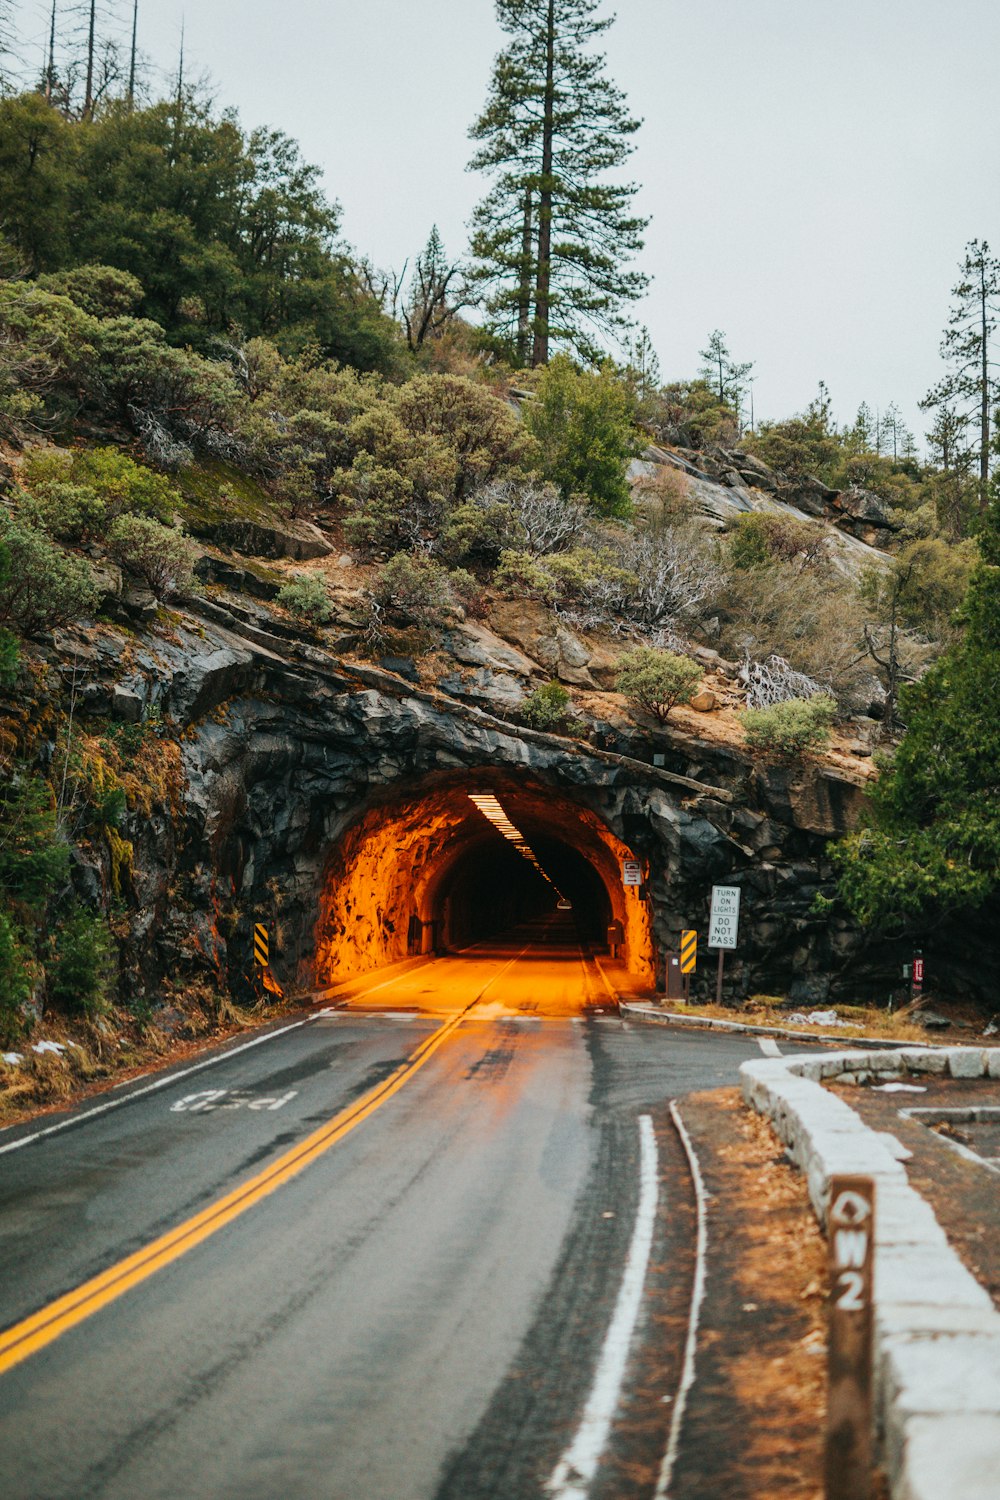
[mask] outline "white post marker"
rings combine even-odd
[[[740,886],[713,886],[707,947],[718,950],[719,956],[716,995],[716,1003],[721,1006],[725,951],[737,948],[741,892]]]

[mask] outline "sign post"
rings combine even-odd
[[[870,1177],[848,1175],[832,1177],[828,1223],[829,1261],[828,1410],[825,1450],[825,1500],[872,1500],[872,1284],[874,1251],[875,1183]]]
[[[924,961],[921,949],[917,950],[914,955],[911,971],[911,1001],[921,998],[923,989],[924,975]]]
[[[733,950],[737,947],[741,892],[739,887],[713,886],[707,947],[718,949],[718,966],[716,992],[716,1003],[721,1006],[724,970],[724,955],[727,950]]]

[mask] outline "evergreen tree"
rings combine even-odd
[[[840,889],[846,901],[863,921],[884,929],[924,926],[954,912],[975,910],[1000,893],[1000,515],[988,512],[980,539],[982,562],[976,568],[964,606],[965,636],[916,683],[900,691],[900,708],[909,728],[893,760],[873,788],[873,825],[851,836],[839,847]]]
[[[657,395],[661,384],[661,372],[658,358],[648,330],[643,326],[627,344],[627,361],[623,374],[627,384],[631,387],[640,403],[648,402]]]
[[[738,429],[742,432],[741,410],[754,362],[737,363],[733,360],[723,332],[717,329],[711,333],[707,348],[698,352],[704,363],[699,374],[717,393],[720,404],[730,407],[736,415]]]
[[[626,468],[640,447],[634,425],[632,398],[608,361],[596,372],[578,370],[567,355],[557,355],[537,380],[536,396],[523,407],[524,424],[539,444],[542,474],[556,484],[567,499],[574,494],[586,494],[594,511],[605,517],[627,517],[632,509]]]
[[[494,185],[474,211],[472,243],[476,280],[486,304],[489,330],[506,340],[519,364],[545,365],[553,344],[570,346],[589,359],[597,358],[594,332],[606,333],[623,327],[622,305],[640,296],[649,279],[622,264],[640,249],[646,221],[630,211],[636,185],[600,181],[603,173],[619,168],[630,155],[639,121],[629,115],[623,94],[605,75],[605,57],[586,49],[612,22],[595,16],[600,0],[495,0],[499,25],[513,39],[496,60],[485,107],[469,133],[480,145],[469,167],[495,175]]]
[[[939,526],[954,539],[968,534],[970,521],[976,509],[976,483],[972,476],[976,457],[968,442],[968,425],[951,406],[944,403],[934,408],[934,422],[925,435],[928,446],[931,472],[928,478]]]
[[[951,292],[955,301],[941,347],[941,353],[951,366],[950,371],[925,398],[924,408],[950,407],[977,434],[975,444],[978,461],[978,491],[980,512],[985,513],[989,496],[991,436],[991,419],[998,392],[995,362],[992,357],[1000,305],[1000,261],[990,255],[988,242],[974,240],[967,245],[959,280]]]

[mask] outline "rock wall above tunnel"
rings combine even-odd
[[[553,790],[581,819],[606,830],[607,848],[627,849],[643,862],[649,931],[660,966],[685,926],[705,931],[711,884],[722,879],[742,885],[745,895],[740,948],[729,970],[734,992],[775,991],[823,999],[830,983],[849,989],[857,981],[861,939],[848,923],[819,915],[815,897],[831,893],[826,841],[852,824],[862,802],[858,788],[813,766],[799,771],[755,767],[737,752],[670,731],[656,743],[667,763],[661,770],[640,758],[651,750],[637,735],[635,756],[609,754],[576,742],[526,730],[369,668],[350,670],[317,649],[298,648],[294,661],[210,625],[159,654],[146,678],[150,697],[182,724],[188,791],[176,870],[158,880],[155,907],[145,924],[142,964],[147,978],[199,964],[239,991],[247,984],[252,921],[269,924],[276,970],[287,989],[309,986],[325,937],[320,919],[324,892],[343,840],[389,801],[399,808],[428,795],[436,785],[492,774],[502,782]]]

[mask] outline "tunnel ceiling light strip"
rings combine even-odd
[[[565,900],[563,893],[543,868],[527,840],[507,815],[496,796],[492,794],[480,793],[475,794],[469,793],[469,798],[481,813],[496,829],[536,870],[543,879],[551,886],[561,900]]]

